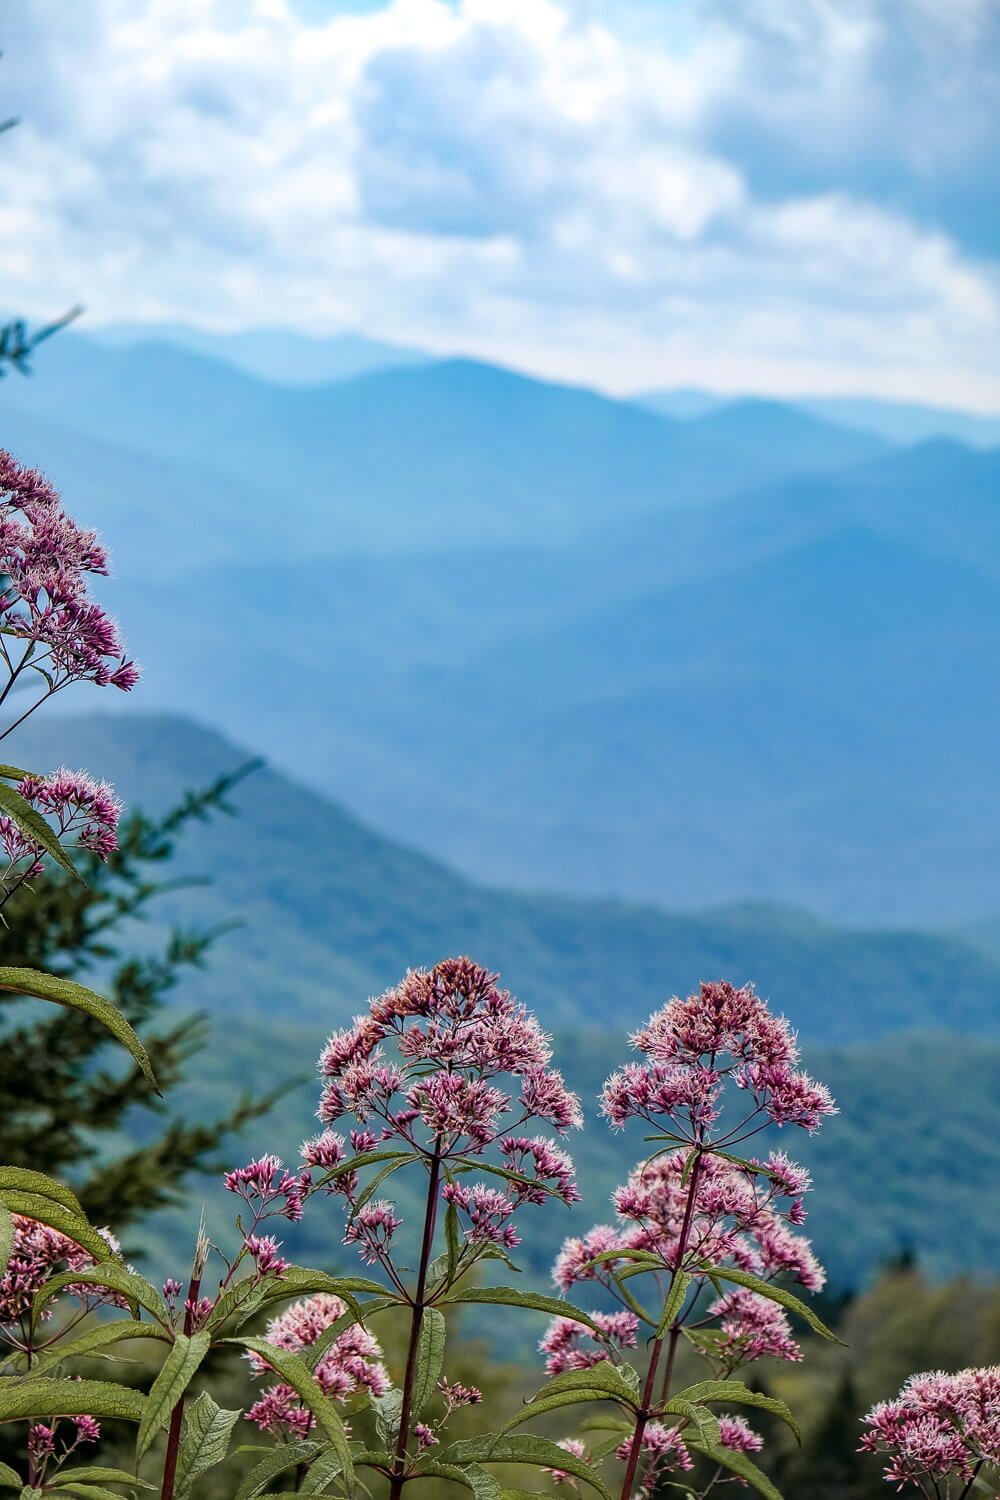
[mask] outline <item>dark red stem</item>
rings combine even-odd
[[[427,1201],[417,1283],[412,1305],[411,1328],[403,1386],[402,1402],[395,1454],[390,1481],[389,1500],[399,1500],[406,1479],[407,1448],[410,1432],[413,1392],[419,1343],[425,1307],[426,1286],[434,1239],[441,1165],[439,1143],[430,1159]]]
[[[182,1395],[175,1405],[171,1415],[162,1481],[161,1500],[173,1500],[175,1490],[176,1474],[180,1445],[184,1407],[184,1396]],[[193,1331],[193,1311],[197,1304],[200,1293],[201,1277],[200,1272],[191,1278],[189,1285],[188,1300],[185,1312],[183,1331],[188,1337]]]

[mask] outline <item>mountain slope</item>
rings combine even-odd
[[[554,1026],[630,1027],[673,991],[720,974],[754,979],[815,1043],[871,1039],[928,1023],[968,1033],[1000,1033],[996,1003],[1000,965],[956,939],[902,931],[866,932],[833,927],[797,913],[745,907],[686,916],[640,907],[511,892],[473,885],[439,863],[380,837],[331,801],[315,795],[273,770],[263,770],[234,795],[240,818],[193,829],[185,840],[183,868],[215,877],[212,887],[171,899],[173,914],[201,924],[240,918],[245,926],[222,944],[209,974],[186,997],[220,1014],[273,1016],[322,1028],[342,1024],[364,1000],[416,964],[432,962],[450,951],[468,951],[503,972],[506,980]],[[110,777],[128,800],[155,810],[245,759],[244,753],[209,731],[170,717],[95,716],[27,725],[10,742],[22,762],[40,769],[65,760]]]

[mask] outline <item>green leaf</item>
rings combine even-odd
[[[568,1391],[540,1397],[527,1403],[522,1410],[500,1428],[498,1435],[504,1436],[518,1426],[531,1419],[564,1407],[589,1402],[615,1400],[607,1391],[591,1387],[582,1387],[578,1390]],[[630,1425],[627,1430],[632,1430]]]
[[[145,1409],[147,1399],[142,1393],[126,1386],[103,1381],[62,1379],[54,1380],[6,1380],[0,1381],[0,1422],[56,1416],[89,1415],[140,1422]]]
[[[716,1444],[703,1443],[696,1439],[685,1436],[686,1445],[691,1449],[702,1454],[739,1477],[768,1500],[783,1500],[781,1494],[770,1480],[745,1453],[735,1451]]]
[[[271,1481],[289,1469],[310,1461],[322,1448],[317,1442],[305,1441],[284,1444],[269,1451],[244,1478],[233,1500],[253,1500],[264,1491]]]
[[[104,1486],[100,1485],[77,1481],[71,1473],[64,1479],[59,1490],[60,1495],[75,1497],[79,1500],[123,1500],[120,1495]]]
[[[719,1380],[700,1382],[690,1386],[678,1393],[677,1398],[697,1403],[713,1402],[713,1401],[752,1406],[765,1410],[785,1423],[801,1443],[801,1432],[791,1411],[784,1401],[751,1389],[741,1382]]]
[[[44,816],[13,788],[3,784],[0,778],[0,811],[8,815],[30,839],[39,845],[67,872],[82,880],[74,863]],[[5,771],[13,771],[13,767],[4,767]]]
[[[118,1257],[105,1240],[83,1215],[75,1213],[46,1196],[9,1189],[0,1192],[0,1199],[10,1212],[46,1225],[60,1232],[83,1248],[98,1262],[118,1261]]]
[[[705,1266],[706,1274],[726,1280],[748,1289],[778,1304],[795,1313],[815,1332],[827,1340],[843,1345],[843,1341],[829,1329],[809,1306],[785,1289],[735,1267]]]
[[[300,1356],[271,1344],[263,1338],[242,1337],[227,1340],[259,1355],[281,1378],[284,1383],[290,1385],[316,1419],[317,1425],[321,1428],[340,1456],[348,1488],[353,1484],[353,1465],[343,1423],[333,1404],[323,1392],[310,1369]]]
[[[233,1427],[241,1415],[240,1411],[220,1408],[207,1391],[203,1391],[187,1408],[183,1436],[179,1453],[175,1487],[175,1500],[185,1500],[196,1478],[209,1469],[223,1462],[227,1456]]]
[[[477,1159],[472,1161],[461,1158],[461,1165],[464,1170],[479,1173],[486,1172],[519,1186],[530,1188],[555,1197],[561,1197],[558,1190],[535,1178],[530,1178],[496,1164]]]
[[[560,1470],[583,1480],[596,1490],[607,1500],[611,1500],[610,1494],[599,1475],[590,1465],[548,1439],[535,1436],[497,1437],[487,1435],[452,1444],[440,1457],[444,1463],[464,1464],[481,1462],[523,1464]]]
[[[139,1428],[136,1451],[139,1460],[145,1455],[159,1431],[167,1424],[175,1407],[182,1397],[208,1352],[211,1341],[209,1333],[203,1330],[190,1336],[179,1333],[150,1390],[147,1407]]]
[[[66,1343],[60,1343],[36,1357],[32,1365],[32,1375],[36,1376],[72,1358],[82,1357],[119,1342],[138,1339],[168,1340],[170,1336],[160,1325],[135,1321],[122,1320],[98,1325]]]
[[[483,1288],[475,1287],[456,1292],[443,1299],[448,1303],[472,1303],[515,1306],[531,1310],[535,1310],[582,1323],[593,1330],[599,1332],[599,1326],[591,1316],[561,1299],[532,1292],[523,1292],[510,1288]]]
[[[676,1396],[667,1402],[663,1409],[668,1414],[681,1417],[696,1428],[698,1440],[712,1445],[720,1442],[720,1428],[718,1419],[707,1407],[687,1400],[680,1396]]]
[[[25,1192],[49,1198],[80,1217],[85,1217],[83,1208],[75,1194],[70,1188],[44,1173],[28,1169],[9,1166],[0,1166],[0,1192],[13,1191]]]
[[[147,1052],[130,1023],[110,1001],[74,981],[28,968],[14,967],[0,967],[0,989],[50,1001],[89,1014],[106,1028],[133,1058],[156,1093],[160,1093]]]
[[[345,1329],[357,1321],[350,1312],[346,1312],[333,1323],[327,1327],[315,1342],[300,1352],[307,1365],[314,1370],[322,1357]],[[364,1305],[364,1313],[366,1319],[382,1311],[399,1305],[399,1298],[395,1296],[386,1296],[381,1298],[371,1300]]]
[[[412,1411],[418,1415],[435,1391],[443,1366],[446,1336],[445,1319],[438,1309],[426,1308],[423,1314],[418,1343],[412,1401]]]
[[[454,1201],[448,1200],[445,1212],[446,1259],[447,1281],[449,1285],[455,1281],[462,1250],[462,1243],[460,1238],[458,1214]],[[453,1181],[452,1175],[449,1171],[448,1176],[449,1182]]]
[[[449,1480],[471,1491],[480,1500],[502,1500],[504,1492],[501,1486],[492,1476],[475,1464],[462,1467],[438,1461],[431,1461],[420,1467],[419,1476],[437,1477]]]
[[[567,1371],[554,1377],[536,1393],[536,1400],[551,1395],[582,1389],[601,1390],[607,1397],[619,1400],[636,1410],[639,1404],[637,1375],[630,1366],[616,1367],[604,1361],[583,1371]]]
[[[677,1270],[674,1274],[655,1335],[660,1340],[673,1325],[682,1311],[692,1279],[690,1274],[682,1270]]]
[[[0,778],[20,782],[33,773],[26,770],[5,764],[0,764]]]
[[[380,1396],[374,1397],[371,1403],[375,1416],[376,1431],[380,1441],[387,1447],[395,1445],[402,1411],[402,1392],[397,1388],[391,1388]]]
[[[23,1482],[14,1469],[5,1463],[0,1463],[0,1487],[22,1488]]]
[[[89,1466],[58,1474],[47,1481],[50,1487],[57,1487],[69,1482],[90,1482],[122,1484],[154,1491],[158,1486],[141,1479],[123,1469]]]
[[[404,1157],[410,1157],[412,1153],[399,1150],[382,1150],[362,1153],[341,1163],[337,1166],[324,1171],[323,1175],[315,1180],[313,1188],[321,1188],[327,1186],[338,1178],[372,1165]]]
[[[328,1448],[321,1451],[312,1462],[305,1478],[298,1488],[298,1493],[304,1495],[322,1495],[331,1481],[339,1476],[342,1470],[342,1464],[339,1456],[333,1448]]]
[[[5,1272],[13,1246],[14,1234],[14,1225],[12,1215],[0,1198],[0,1276]]]
[[[350,1212],[351,1221],[355,1218],[357,1214],[373,1196],[384,1180],[406,1165],[420,1159],[418,1154],[410,1152],[398,1155],[396,1159],[381,1168],[358,1195],[351,1205]]]
[[[236,1328],[243,1326],[251,1317],[269,1303],[323,1292],[338,1296],[350,1310],[354,1321],[364,1323],[364,1309],[353,1294],[357,1291],[373,1291],[384,1297],[386,1289],[379,1283],[363,1278],[339,1278],[297,1266],[291,1266],[279,1276],[267,1276],[255,1289],[251,1284],[252,1278],[247,1276],[229,1288],[219,1299],[206,1327],[216,1331],[232,1317],[237,1316]]]
[[[170,1311],[158,1290],[136,1272],[115,1261],[109,1261],[100,1266],[78,1271],[63,1272],[50,1279],[36,1294],[33,1305],[33,1317],[37,1317],[48,1301],[66,1286],[76,1284],[102,1288],[118,1292],[132,1304],[143,1307],[164,1326],[170,1326]],[[151,1329],[150,1336],[157,1336]]]

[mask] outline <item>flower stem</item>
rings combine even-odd
[[[659,1403],[662,1408],[669,1395],[675,1357],[681,1327],[678,1316],[669,1332],[669,1341],[660,1336],[654,1341],[639,1411],[629,1451],[621,1493],[621,1500],[631,1500],[642,1449],[642,1443],[648,1421],[654,1413],[653,1398],[657,1373],[664,1343],[668,1342],[668,1351]],[[687,1202],[677,1246],[676,1261],[670,1284],[671,1289],[682,1268],[692,1226],[703,1153],[700,1143],[694,1147],[695,1154],[690,1176]]]
[[[183,1393],[173,1409],[169,1426],[161,1490],[161,1500],[173,1500],[175,1490],[176,1474],[180,1445],[184,1407]],[[194,1331],[194,1311],[200,1294],[201,1272],[199,1267],[193,1273],[190,1281],[184,1320],[183,1332],[188,1336]]]
[[[412,1407],[417,1358],[424,1311],[428,1271],[432,1255],[441,1167],[440,1142],[436,1142],[434,1152],[430,1158],[428,1186],[423,1235],[416,1288],[412,1304],[410,1337],[402,1391],[402,1402],[395,1454],[390,1481],[389,1500],[399,1500],[406,1478],[407,1450],[413,1413]]]

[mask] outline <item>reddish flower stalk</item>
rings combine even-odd
[[[642,1451],[643,1439],[647,1424],[654,1413],[653,1400],[657,1372],[665,1339],[661,1337],[654,1341],[642,1397],[642,1406],[639,1412],[629,1451],[621,1493],[621,1500],[630,1500]],[[677,1262],[670,1280],[670,1291],[681,1271],[689,1240],[703,1158],[700,1148],[696,1146],[690,1178],[688,1199],[678,1244]],[[660,1401],[661,1406],[668,1399],[673,1367],[681,1326],[680,1311],[669,1332],[668,1352]]]
[[[180,1447],[184,1408],[183,1393],[173,1409],[169,1426],[161,1489],[161,1500],[174,1500],[177,1467]],[[209,1245],[202,1226],[199,1232],[184,1314],[183,1333],[189,1337],[195,1330],[195,1320],[200,1297],[201,1281],[208,1253]]]
[[[402,1400],[396,1446],[390,1484],[390,1500],[399,1500],[406,1480],[405,1473],[412,1415],[413,1389],[419,1343],[426,1303],[427,1275],[432,1256],[440,1182],[441,1158],[437,1142],[428,1167],[428,1188],[417,1282],[412,1304],[410,1335],[402,1391]]]

